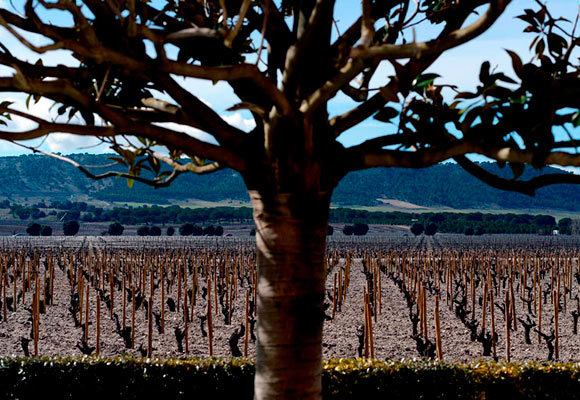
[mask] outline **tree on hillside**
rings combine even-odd
[[[33,223],[31,223],[27,226],[26,233],[31,236],[39,236],[40,234],[42,229],[41,225],[35,222]]]
[[[425,228],[424,232],[426,236],[431,236],[435,235],[438,229],[438,227],[437,225],[433,223],[429,223]]]
[[[77,234],[80,228],[79,222],[72,220],[71,221],[67,221],[63,223],[63,234],[66,236],[73,236]]]
[[[422,234],[424,230],[424,225],[420,223],[416,222],[411,226],[410,231],[416,236],[417,236]]]
[[[45,226],[43,226],[40,233],[41,236],[52,236],[53,228],[47,225]]]
[[[514,74],[511,78],[486,62],[472,74],[481,80],[475,92],[458,88],[453,100],[444,79],[426,71],[446,51],[473,40],[487,30],[504,11],[510,0],[447,1],[361,0],[359,18],[335,34],[335,0],[245,0],[167,1],[28,0],[21,2],[1,2],[0,23],[14,38],[1,40],[0,62],[9,72],[0,78],[0,91],[25,93],[32,104],[42,97],[54,102],[53,112],[62,118],[46,118],[4,100],[0,105],[0,121],[10,125],[0,132],[0,138],[14,141],[29,140],[57,132],[97,137],[119,154],[116,160],[125,171],[114,170],[95,175],[90,169],[60,154],[51,155],[77,167],[87,175],[99,179],[116,175],[162,188],[184,172],[207,173],[226,167],[241,172],[253,203],[258,263],[256,398],[319,398],[321,391],[322,334],[325,290],[324,259],[330,198],[336,185],[348,172],[376,167],[424,168],[452,158],[472,175],[497,188],[530,194],[551,183],[580,183],[580,176],[566,173],[542,175],[525,182],[519,179],[525,163],[538,168],[546,165],[579,166],[578,142],[572,137],[562,139],[553,132],[570,131],[580,123],[580,68],[575,49],[580,43],[574,24],[553,15],[538,1],[537,10],[527,10],[519,17],[533,44],[534,57],[529,63],[510,51]],[[247,133],[233,126],[200,98],[201,94],[184,77],[228,84],[238,99],[229,108],[253,119],[256,126]],[[385,123],[384,134],[345,149],[340,140],[346,131],[372,117]],[[513,180],[493,175],[469,160],[468,154],[480,154],[512,168]],[[41,55],[73,54],[76,63],[55,66],[21,54],[14,41]],[[340,92],[352,100],[352,109],[330,117],[329,102]],[[7,117],[28,119],[37,126],[19,133]],[[211,141],[185,133],[189,128],[212,136]],[[22,10],[12,10],[10,3],[24,4]],[[414,29],[418,25],[436,25],[435,29]],[[433,37],[415,37],[418,32]],[[392,73],[381,66],[388,63]]]
[[[194,227],[193,224],[189,223],[185,223],[179,227],[179,234],[182,236],[188,236],[192,235],[194,231]]]
[[[369,226],[367,224],[363,223],[355,223],[353,226],[353,234],[357,236],[363,236],[367,234],[369,230]]]
[[[352,236],[354,232],[353,227],[352,225],[345,225],[342,231],[344,235],[348,236]]]
[[[111,236],[120,236],[122,235],[124,231],[124,227],[121,223],[117,222],[112,222],[108,227],[107,233]]]
[[[136,232],[138,236],[148,236],[150,233],[150,228],[147,226],[140,226],[137,230]]]

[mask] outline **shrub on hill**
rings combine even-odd
[[[122,225],[118,222],[113,222],[115,223],[111,223],[108,228],[108,234],[112,236],[119,236],[123,234],[124,230],[124,226]]]
[[[41,232],[42,228],[40,224],[36,223],[30,223],[27,227],[26,232],[28,235],[33,236],[39,236]]]
[[[429,236],[431,236],[435,235],[438,229],[437,225],[433,223],[429,223],[425,228],[425,234]]]
[[[73,236],[77,234],[80,228],[80,226],[78,222],[74,220],[70,220],[72,221],[68,221],[64,222],[63,227],[63,234],[66,236]]]
[[[412,233],[416,236],[423,234],[424,228],[423,224],[417,222],[413,224],[410,229]]]
[[[150,233],[150,228],[147,226],[142,226],[138,228],[136,232],[138,236],[148,236]]]

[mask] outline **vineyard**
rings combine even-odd
[[[407,237],[386,235],[351,240],[329,240],[326,262],[327,281],[325,299],[324,358],[361,357],[384,359],[432,358],[449,361],[496,360],[577,361],[580,348],[578,332],[580,273],[578,268],[580,253],[576,237],[555,237],[503,235],[467,238],[463,235],[439,234],[434,237]],[[204,238],[56,238],[6,238],[0,244],[0,346],[3,355],[67,355],[98,354],[108,356],[125,354],[148,357],[233,356],[254,356],[256,335],[256,256],[252,239],[232,237],[216,239]]]

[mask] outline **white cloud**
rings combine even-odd
[[[182,125],[175,123],[160,123],[155,125],[157,125],[179,132],[185,133],[197,139],[208,143],[217,144],[216,140],[210,135],[198,129],[187,126]]]
[[[91,137],[86,137],[62,133],[56,133],[48,136],[42,146],[42,148],[46,148],[50,152],[67,154],[79,152],[104,153],[110,152],[107,146],[101,143],[99,139]]]
[[[256,125],[254,119],[247,119],[243,117],[242,113],[237,112],[230,115],[222,115],[221,117],[228,123],[233,126],[246,132],[248,132],[255,128]]]

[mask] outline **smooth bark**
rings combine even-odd
[[[263,198],[258,192],[250,191],[254,210],[254,218],[257,228],[258,297],[257,301],[258,321],[258,335],[255,386],[255,399],[319,399],[321,391],[322,333],[324,317],[323,305],[325,282],[324,259],[330,194],[280,194]]]

